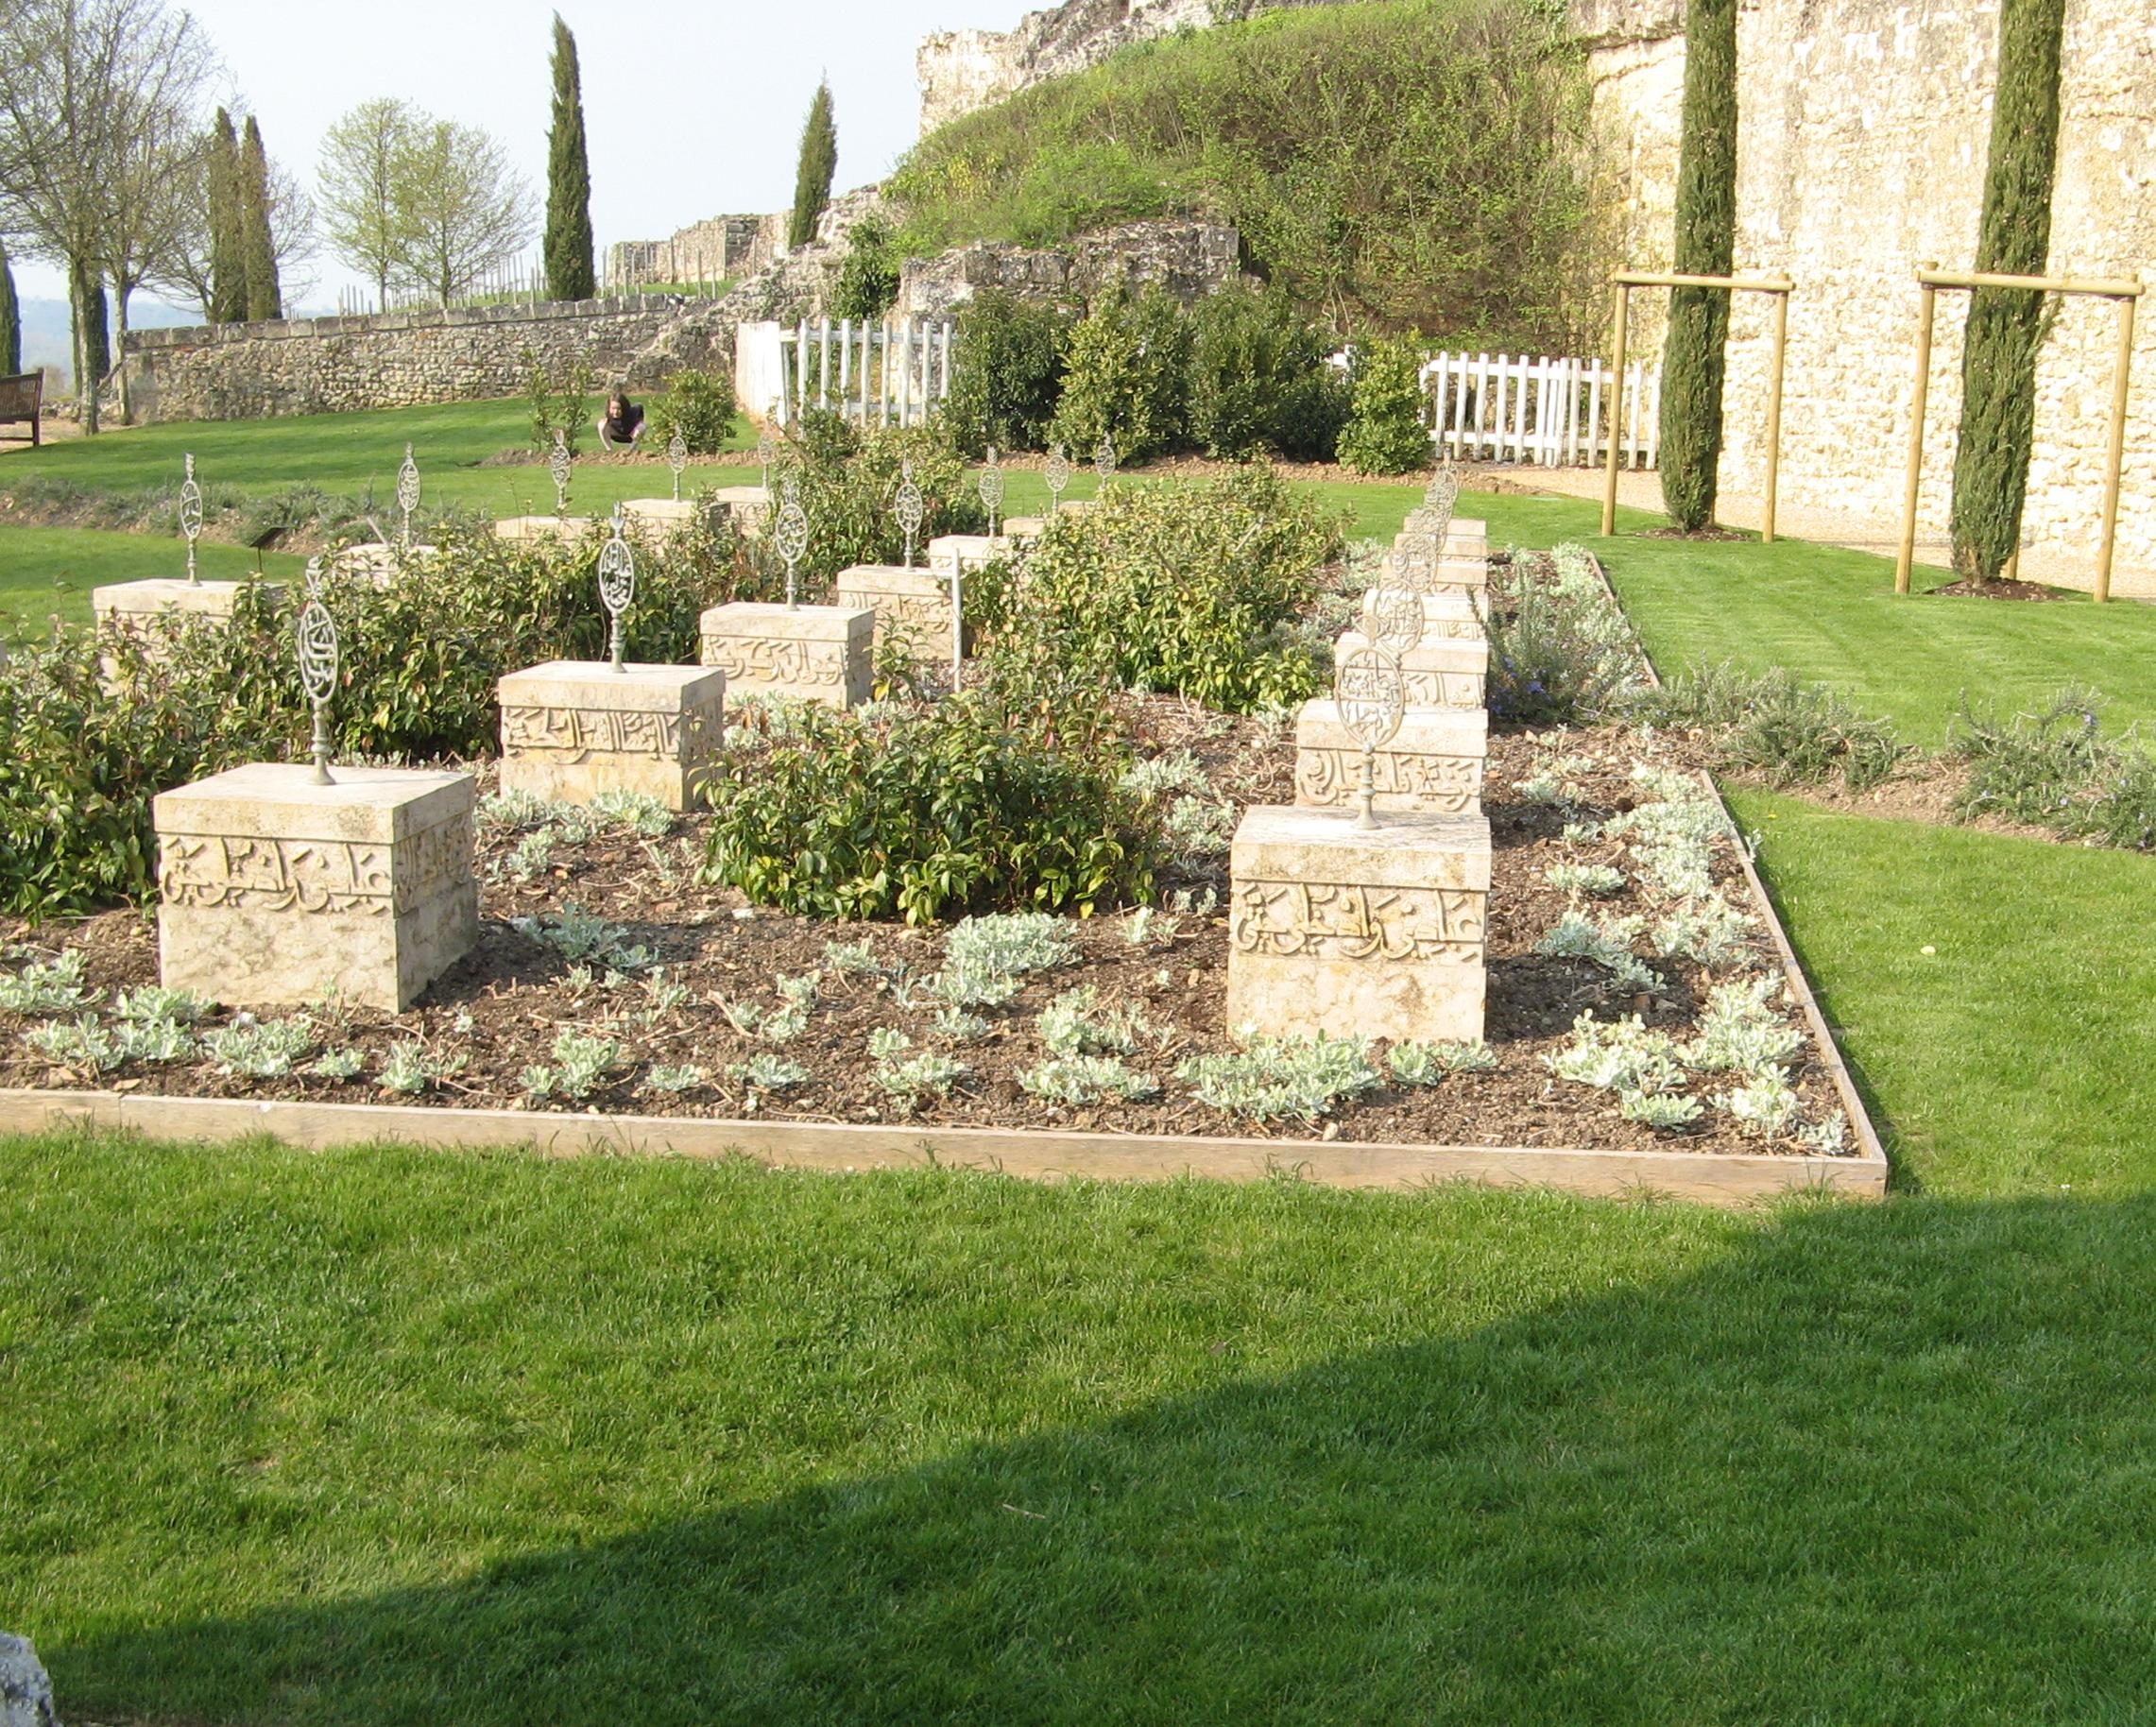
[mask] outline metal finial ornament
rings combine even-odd
[[[998,535],[1000,515],[1005,493],[1005,479],[996,448],[991,445],[987,451],[987,463],[978,479],[979,494],[988,513],[990,538]]]
[[[689,450],[685,435],[677,426],[668,443],[667,455],[673,481],[673,499],[677,503],[680,499],[681,479],[688,463]]]
[[[420,499],[420,478],[414,455],[414,446],[408,441],[403,460],[399,471],[395,496],[402,516],[402,541],[405,551],[409,552],[412,545],[412,518]]]
[[[1113,477],[1118,466],[1118,453],[1111,436],[1104,434],[1094,453],[1093,464],[1097,476],[1104,483]]]
[[[556,490],[557,516],[566,516],[573,470],[573,459],[567,446],[565,434],[557,429],[555,437],[555,445],[549,459],[549,470]]]
[[[1072,476],[1072,470],[1067,451],[1060,442],[1052,446],[1049,454],[1044,473],[1052,503],[1051,518],[1060,511],[1062,495]]]
[[[1422,593],[1410,588],[1381,587],[1373,590],[1368,618],[1368,636],[1375,647],[1397,657],[1419,645],[1427,616]]]
[[[330,747],[327,708],[336,683],[340,659],[338,636],[334,621],[320,598],[321,568],[319,558],[309,559],[306,574],[308,600],[298,621],[298,656],[303,689],[313,708],[312,753],[314,764],[312,783],[322,786],[334,783],[329,768]]]
[[[951,667],[952,676],[952,693],[956,694],[961,686],[964,647],[963,591],[963,562],[958,549],[954,547],[951,552],[950,577],[952,648]]]
[[[808,549],[811,525],[806,511],[800,502],[796,483],[790,479],[784,485],[783,503],[777,519],[774,542],[786,566],[787,577],[787,606],[789,609],[797,609],[796,567]]]
[[[771,433],[766,429],[760,434],[757,449],[757,455],[761,471],[761,486],[768,494],[770,483],[770,467],[778,453],[778,445]]]
[[[1342,657],[1336,668],[1335,700],[1343,723],[1361,746],[1363,755],[1358,798],[1360,812],[1355,826],[1367,831],[1379,826],[1375,813],[1375,753],[1396,735],[1405,713],[1404,682],[1397,658],[1380,647],[1356,648]]]
[[[624,535],[625,524],[621,506],[617,503],[611,519],[611,536],[602,550],[597,569],[601,600],[609,617],[609,655],[613,673],[625,674],[624,617],[635,598],[637,576],[634,550]]]
[[[1460,488],[1460,475],[1449,455],[1439,464],[1426,491],[1425,508],[1434,519],[1431,536],[1434,546],[1440,553],[1454,518]]]
[[[1395,586],[1409,590],[1419,595],[1428,594],[1434,590],[1437,567],[1437,541],[1421,535],[1409,535],[1393,553],[1392,559]]]
[[[203,496],[195,475],[195,457],[191,453],[185,455],[185,473],[180,496],[180,525],[186,543],[187,581],[192,585],[197,585],[197,544],[204,524]]]
[[[925,499],[914,473],[912,461],[909,457],[902,462],[901,482],[895,500],[895,515],[905,536],[904,567],[913,568],[917,537],[926,516]]]

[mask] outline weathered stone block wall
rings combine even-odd
[[[1997,0],[1756,0],[1740,10],[1739,271],[1786,271],[1800,284],[1791,305],[1782,497],[1892,519],[1900,510],[1919,301],[1914,274],[1922,264],[1967,269],[1974,260],[1996,70]],[[2049,267],[2056,273],[2131,275],[2156,258],[2156,63],[2146,0],[2068,0],[2061,153]],[[1630,260],[1651,268],[1668,265],[1684,51],[1680,13],[1670,0],[1574,0],[1574,25],[1598,43],[1590,58],[1602,136],[1616,148]],[[2097,539],[2116,314],[2109,302],[2065,300],[2043,356],[2028,528],[2033,543],[2092,554]],[[1763,297],[1744,296],[1734,310],[1724,487],[1756,491],[1762,478],[1771,312]],[[2138,333],[2120,524],[2121,562],[2156,565],[2156,316],[2147,316]],[[1943,525],[1950,489],[1966,296],[1942,296],[1933,363],[1923,515],[1928,527]],[[1659,336],[1661,297],[1648,293],[1642,327],[1651,344]]]
[[[933,259],[909,261],[902,268],[898,311],[907,316],[941,317],[984,290],[1001,290],[1035,300],[1087,300],[1118,280],[1136,287],[1158,285],[1188,304],[1203,298],[1240,277],[1241,235],[1233,226],[1190,221],[1157,221],[1132,224],[1076,237],[1061,248],[1031,249],[1008,244],[981,243],[961,247]]]
[[[638,362],[683,316],[674,299],[634,297],[597,300],[130,332],[125,352],[138,413],[150,419],[226,419],[340,411],[512,395],[523,389],[523,353],[528,350],[554,369],[588,362],[600,387],[616,375],[627,375],[642,387],[653,380],[639,374]],[[722,339],[714,331],[705,347],[730,361],[730,326]],[[669,353],[672,364],[699,364],[708,353]]]
[[[783,251],[785,217],[779,215],[721,215],[683,228],[665,239],[620,242],[607,248],[604,283],[618,292],[651,284],[721,281],[744,277],[763,268]]]

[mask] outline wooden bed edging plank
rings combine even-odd
[[[309,1151],[374,1141],[463,1150],[533,1149],[545,1156],[654,1154],[707,1160],[743,1154],[778,1167],[842,1171],[937,1166],[989,1171],[1028,1179],[1259,1179],[1282,1171],[1327,1188],[1395,1189],[1457,1179],[1611,1196],[1656,1194],[1730,1205],[1797,1190],[1877,1198],[1884,1190],[1884,1169],[1862,1157],[1360,1144],[1343,1141],[1127,1136],[1043,1131],[741,1120],[14,1090],[0,1092],[0,1132],[37,1133],[70,1124],[137,1131],[151,1138],[219,1143],[264,1134]]]

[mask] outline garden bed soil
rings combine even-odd
[[[1933,597],[1967,597],[1991,600],[2044,603],[2081,597],[2064,590],[2024,580],[2011,580],[2000,578],[1986,583],[1964,579],[1929,591]]]
[[[1566,1044],[1576,1017],[1633,1014],[1682,1039],[1711,984],[1738,971],[1781,973],[1768,927],[1756,924],[1739,962],[1709,977],[1688,961],[1654,960],[1662,987],[1630,996],[1589,961],[1537,955],[1534,947],[1574,903],[1544,879],[1551,864],[1622,862],[1618,845],[1566,843],[1564,827],[1633,808],[1644,795],[1628,776],[1636,760],[1691,768],[1688,742],[1606,729],[1542,737],[1519,731],[1493,736],[1486,797],[1495,854],[1488,930],[1488,1043],[1499,1065],[1421,1088],[1390,1084],[1340,1104],[1322,1126],[1294,1120],[1260,1127],[1195,1101],[1173,1069],[1190,1057],[1238,1048],[1226,1023],[1227,918],[1223,907],[1190,912],[1138,942],[1127,914],[1069,922],[1076,962],[1033,975],[1008,1006],[979,1010],[991,1028],[978,1042],[947,1045],[933,1030],[935,1004],[903,1005],[904,985],[940,968],[943,932],[891,925],[834,925],[749,906],[737,892],[695,881],[705,819],[691,815],[659,841],[607,834],[582,845],[562,844],[535,880],[518,882],[504,868],[519,835],[485,829],[480,842],[482,932],[478,946],[404,1016],[351,1013],[320,1041],[367,1055],[361,1078],[247,1079],[203,1062],[91,1075],[53,1064],[24,1041],[29,1023],[0,1012],[0,1087],[96,1087],[128,1094],[509,1109],[529,1106],[522,1078],[566,1027],[619,1036],[625,1065],[585,1102],[592,1113],[1206,1136],[1322,1137],[1345,1142],[1752,1154],[1805,1148],[1747,1137],[1718,1108],[1686,1132],[1659,1133],[1619,1118],[1613,1094],[1556,1078],[1543,1060]],[[1034,1099],[1018,1079],[1046,1056],[1035,1017],[1053,998],[1084,983],[1105,1003],[1138,1004],[1158,1034],[1127,1059],[1161,1083],[1155,1098],[1068,1109]],[[1237,805],[1292,801],[1292,735],[1262,720],[1231,720],[1177,699],[1152,697],[1137,717],[1149,747],[1195,751],[1218,796]],[[84,952],[89,983],[104,992],[158,981],[154,918],[123,909],[40,931],[0,918],[0,936],[39,957],[66,947]],[[584,974],[512,922],[573,906],[623,925],[687,1000],[661,1006],[637,977],[611,983]],[[903,1030],[918,1052],[945,1050],[970,1069],[951,1093],[909,1110],[877,1085],[869,1034]],[[778,1007],[775,980],[820,972],[818,1002],[806,1029],[779,1049],[740,1030],[726,1003]],[[391,1095],[375,1079],[391,1049],[414,1040],[460,1066],[419,1096]],[[1808,1122],[1839,1109],[1832,1067],[1809,1034],[1789,1072]],[[760,1054],[778,1054],[809,1069],[808,1083],[787,1092],[755,1092],[727,1070]],[[1733,838],[1717,845],[1712,878],[1733,904],[1759,915]],[[1167,890],[1225,900],[1224,857],[1172,871]],[[1599,918],[1653,911],[1630,872],[1624,891],[1586,907]],[[880,966],[874,974],[837,971],[826,951],[831,942],[867,944]],[[1537,801],[1520,789],[1563,757],[1566,802]],[[654,1065],[702,1068],[703,1083],[671,1093],[647,1083]]]

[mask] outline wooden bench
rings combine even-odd
[[[0,376],[0,423],[27,420],[29,427],[29,440],[35,449],[41,442],[40,418],[43,379],[42,372]]]

